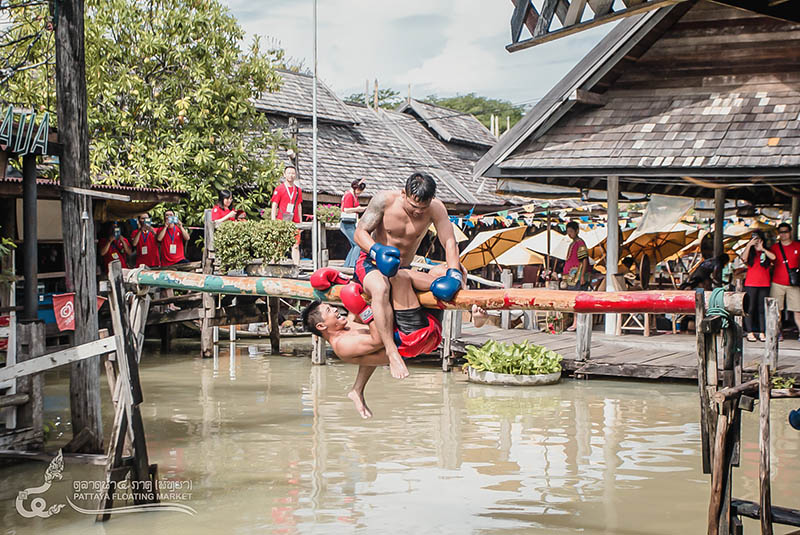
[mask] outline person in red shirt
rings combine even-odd
[[[771,253],[775,255],[773,276],[769,296],[777,299],[780,310],[784,310],[784,303],[786,309],[793,313],[795,323],[800,331],[800,286],[792,286],[788,269],[796,269],[800,264],[800,242],[792,240],[791,233],[791,225],[782,222],[778,227],[779,240],[770,249]]]
[[[352,246],[345,260],[344,266],[354,268],[361,249],[355,242],[354,236],[357,222],[357,215],[363,212],[367,207],[360,207],[358,198],[359,194],[363,192],[366,187],[364,181],[360,179],[356,179],[351,182],[351,190],[347,192],[342,196],[341,207],[340,229]]]
[[[302,220],[302,192],[300,188],[296,183],[296,169],[292,166],[286,166],[283,175],[284,181],[275,188],[271,200],[271,220],[278,220],[291,221],[298,225]],[[292,260],[295,265],[299,265],[300,255],[299,244],[300,246],[300,232],[298,229],[296,237],[296,242],[292,249],[291,254]]]
[[[212,221],[219,223],[229,220],[234,220],[236,216],[236,211],[232,208],[233,200],[232,194],[228,189],[219,190],[218,199],[218,204],[213,207],[212,212]]]
[[[745,291],[748,297],[748,310],[745,319],[745,330],[747,334],[747,340],[753,342],[757,341],[756,334],[761,341],[765,341],[765,324],[764,299],[769,296],[771,282],[770,267],[775,259],[775,254],[765,248],[766,237],[762,231],[757,230],[753,232],[752,236],[741,256],[748,267],[744,283]]]
[[[150,214],[146,212],[138,216],[139,228],[132,233],[133,246],[136,250],[137,257],[136,262],[136,267],[142,266],[151,267],[160,267],[161,263],[160,259],[158,243],[156,237],[156,233],[151,224]]]
[[[157,239],[160,244],[161,266],[168,266],[188,262],[185,257],[184,250],[184,245],[190,235],[172,209],[165,211],[165,225],[158,230]]]
[[[121,230],[118,224],[115,222],[106,227],[104,235],[98,242],[99,251],[106,267],[114,260],[120,260],[122,268],[128,268],[127,259],[128,255],[132,254],[132,249],[127,239],[121,234]]]

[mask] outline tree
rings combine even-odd
[[[405,100],[400,95],[399,91],[387,88],[388,89],[379,89],[378,94],[378,107],[386,109],[395,109]],[[363,104],[365,103],[365,97],[363,92],[352,94],[344,99],[347,102]],[[374,92],[368,96],[369,105],[373,107],[374,101]]]
[[[511,126],[521,119],[525,111],[524,106],[514,104],[509,101],[479,96],[474,93],[463,95],[458,95],[454,97],[438,97],[432,94],[423,101],[473,115],[489,129],[491,122],[491,115],[497,115],[500,120],[500,132],[503,133],[506,129],[506,117],[509,117]]]
[[[91,171],[94,182],[180,189],[189,193],[181,207],[185,221],[200,223],[203,209],[213,205],[219,188],[246,191],[246,195],[238,195],[237,207],[252,211],[265,205],[282,169],[274,151],[290,142],[280,131],[271,132],[265,116],[256,110],[250,99],[260,92],[278,90],[281,80],[273,65],[284,62],[283,52],[273,49],[262,51],[257,37],[246,53],[238,46],[245,34],[233,16],[216,0],[88,0],[86,16],[86,68]],[[54,71],[44,65],[15,74],[7,84],[8,100],[51,110]],[[51,21],[46,7],[35,7],[11,13],[21,28],[46,26]]]

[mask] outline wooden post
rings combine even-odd
[[[37,210],[37,181],[36,156],[28,155],[23,157],[23,212],[24,266],[24,305],[23,320],[36,320],[38,315],[38,247]]]
[[[771,351],[764,351],[759,369],[759,448],[760,454],[759,469],[760,513],[761,535],[772,535],[773,531],[772,522],[771,488],[770,477],[770,398],[771,388],[770,361],[777,356],[770,355]],[[769,299],[774,303],[775,299]]]
[[[707,347],[708,339],[701,326],[705,318],[705,301],[703,292],[699,290],[696,294],[696,309],[695,313],[696,323],[696,337],[697,371],[700,406],[700,422],[702,453],[702,461],[703,473],[711,474],[711,463],[710,458],[711,454],[713,419],[708,388],[708,380],[707,376],[709,353],[711,348]]]
[[[606,272],[605,287],[607,292],[611,292],[616,290],[614,277],[617,273],[617,269],[619,262],[619,227],[618,223],[619,215],[618,201],[619,197],[619,176],[607,176],[607,229],[606,252]],[[616,335],[620,321],[619,314],[605,314],[605,334],[610,335]]]
[[[798,240],[798,227],[800,216],[800,196],[794,195],[791,202],[791,217],[792,239],[794,241]]]
[[[17,408],[17,429],[30,428],[29,437],[25,444],[19,444],[14,446],[38,450],[42,449],[44,443],[43,428],[43,388],[44,378],[42,372],[31,375],[16,378],[16,394],[28,394],[29,402]],[[17,362],[23,362],[39,357],[45,353],[45,338],[44,325],[41,321],[18,324],[17,351]]]
[[[209,358],[213,357],[214,334],[210,322],[214,315],[214,298],[210,293],[204,292],[202,297],[203,313],[201,319],[201,354],[203,358]],[[204,215],[204,240],[205,246],[203,252],[203,259],[202,266],[203,274],[208,275],[213,274],[213,242],[214,226],[211,214],[211,210],[205,210]]]
[[[441,346],[442,370],[444,372],[450,371],[451,367],[452,341],[452,334],[453,314],[457,311],[443,311],[442,328],[442,337],[443,337]]]
[[[511,288],[513,281],[513,275],[510,269],[503,269],[501,276],[501,280],[504,288]],[[510,329],[510,311],[504,309],[501,313],[501,329]]]
[[[765,312],[766,340],[764,352],[764,356],[768,359],[767,363],[772,370],[777,370],[778,362],[778,348],[780,332],[780,312],[777,302],[775,298],[765,298]]]
[[[271,351],[273,355],[280,353],[280,345],[279,316],[280,298],[278,297],[267,297],[269,319],[270,337]]]
[[[724,253],[723,238],[723,232],[725,212],[724,210],[725,204],[725,189],[719,188],[714,190],[714,256],[717,257]]]
[[[528,329],[538,330],[537,316],[535,310],[526,310],[524,312],[526,320],[525,328]],[[532,289],[535,285],[532,283],[523,283],[522,288],[528,289]]]
[[[590,359],[590,352],[592,329],[592,314],[577,314],[576,335],[576,359],[579,361],[585,361]]]
[[[58,3],[54,22],[55,32],[56,84],[59,139],[63,146],[59,161],[59,178],[62,186],[90,189],[89,159],[84,39],[84,0],[64,0]],[[74,344],[79,345],[98,339],[98,327],[96,301],[96,248],[94,244],[94,225],[91,201],[88,196],[61,189],[63,242],[70,245],[64,248],[66,290],[74,293]],[[84,452],[102,452],[102,428],[100,389],[100,367],[99,356],[72,364],[70,376],[70,402],[72,429],[74,437],[87,427],[96,439],[83,448]]]

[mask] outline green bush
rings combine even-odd
[[[562,359],[561,355],[542,346],[535,345],[527,340],[523,343],[511,344],[490,340],[480,348],[470,345],[466,347],[466,365],[478,371],[486,371],[497,373],[520,375],[536,375],[560,372]]]
[[[328,205],[317,206],[317,220],[327,225],[334,225],[339,224],[341,217],[341,210],[339,206],[328,204]]]
[[[221,224],[215,231],[214,242],[217,259],[223,272],[233,269],[241,269],[254,260],[260,259],[267,263],[277,263],[284,259],[295,242],[297,229],[293,223],[286,221],[276,221],[272,220],[252,221],[227,221]]]

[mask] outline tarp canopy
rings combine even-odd
[[[461,262],[468,271],[481,268],[485,266],[510,249],[521,242],[528,227],[518,226],[483,232],[476,235],[473,240],[462,252],[460,256]]]

